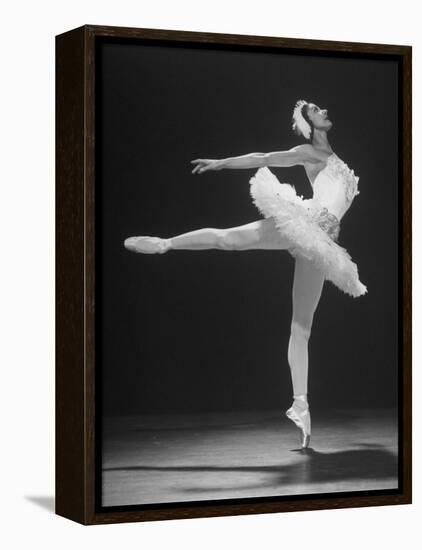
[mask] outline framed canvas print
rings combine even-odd
[[[87,25],[56,36],[56,297],[56,513],[85,525],[91,524],[403,504],[411,503],[411,46],[355,43]]]

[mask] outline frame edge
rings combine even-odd
[[[56,99],[56,181],[55,185],[56,197],[56,308],[55,423],[55,514],[84,524],[85,514],[85,448],[84,433],[85,429],[84,368],[84,196],[84,102],[83,87],[84,77],[83,66],[84,36],[83,29],[79,28],[55,37]]]

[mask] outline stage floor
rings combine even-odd
[[[288,495],[297,495],[382,489],[394,489],[398,487],[397,466],[398,446],[397,413],[395,409],[337,409],[323,412],[312,411],[312,434],[310,447],[306,450],[300,450],[299,430],[279,411],[124,416],[103,418],[103,431],[102,506],[112,506]]]

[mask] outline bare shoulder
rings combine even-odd
[[[301,145],[297,145],[297,146],[292,148],[291,151],[294,151],[303,163],[310,162],[315,162],[315,150],[313,146],[309,143],[305,143]]]
[[[321,163],[326,161],[327,154],[317,149],[311,144],[302,144],[295,148],[301,156],[304,163],[315,164]]]

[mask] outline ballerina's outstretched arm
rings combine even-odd
[[[195,159],[190,162],[196,165],[192,171],[193,174],[200,173],[211,170],[232,169],[240,169],[257,168],[266,166],[287,167],[302,165],[306,162],[310,162],[321,161],[312,146],[308,144],[304,144],[295,147],[289,150],[264,153],[249,153],[249,154],[221,159]]]

